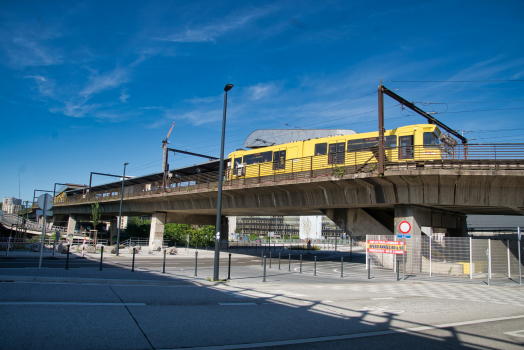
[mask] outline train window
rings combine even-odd
[[[341,143],[337,143],[331,144],[329,146],[329,153],[328,164],[343,164],[345,161],[345,142],[339,142]]]
[[[236,170],[238,166],[242,163],[242,158],[240,157],[236,158],[234,158],[234,160],[233,169]]]
[[[386,136],[385,139],[384,147],[387,148],[395,148],[397,145],[397,136],[395,135],[391,135],[393,136]]]
[[[315,156],[319,155],[323,155],[327,154],[327,143],[320,143],[315,145],[315,150],[314,154]]]
[[[347,148],[348,152],[351,150],[357,150],[362,148],[362,139],[357,139],[355,140],[348,140],[347,144]]]
[[[363,139],[362,145],[364,149],[368,149],[375,146],[378,146],[379,138],[377,137],[370,137],[372,138],[367,138]]]
[[[247,165],[270,162],[272,161],[272,153],[273,152],[269,151],[267,152],[263,152],[244,156],[244,163]]]
[[[424,132],[423,135],[423,143],[424,147],[437,147],[439,143],[439,140],[435,133],[431,132]]]
[[[273,170],[284,169],[285,169],[286,154],[286,150],[280,150],[282,151],[278,151],[274,152],[273,163]]]

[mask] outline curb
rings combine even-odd
[[[163,286],[197,285],[200,282],[172,282],[166,281],[144,280],[111,279],[78,278],[62,277],[48,277],[26,276],[4,276],[0,275],[0,282],[38,282],[47,283],[51,282],[72,283],[85,284],[83,283],[96,284],[108,284],[131,285],[140,285]]]

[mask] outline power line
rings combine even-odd
[[[440,114],[459,113],[467,113],[476,112],[493,111],[512,110],[520,109],[524,109],[524,107],[514,107],[516,108],[511,108],[495,109],[477,110],[470,110],[472,111],[467,110],[463,111],[447,112],[436,112],[436,114]]]
[[[498,82],[524,82],[524,80],[456,80],[430,81],[420,80],[418,81],[387,81],[385,82],[402,83],[423,83],[427,82],[438,83],[471,83]]]
[[[499,103],[516,102],[520,102],[524,101],[524,100],[509,100],[505,101],[466,101],[446,102],[413,102],[416,103],[429,105],[432,104],[466,104],[485,103]]]

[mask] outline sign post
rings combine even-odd
[[[404,248],[406,248],[406,238],[412,238],[410,237],[412,236],[407,234],[411,231],[411,224],[407,221],[402,221],[399,225],[399,230],[402,234],[402,236],[404,244]],[[403,254],[403,280],[405,280],[405,254]]]
[[[522,285],[522,281],[521,264],[521,250],[520,246],[521,236],[521,230],[519,226],[518,228],[518,250],[519,268],[519,284]]]
[[[43,219],[42,232],[41,245],[40,249],[39,268],[41,268],[42,262],[43,250],[44,240],[46,232],[46,218],[49,214],[50,216],[54,215],[50,211],[54,204],[54,200],[52,196],[48,194],[43,194],[39,196],[37,203],[42,210]]]

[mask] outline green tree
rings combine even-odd
[[[101,218],[100,207],[99,209],[99,204],[98,202],[94,202],[96,203],[92,204],[92,213],[93,229],[97,230],[96,229],[96,228],[100,222]]]
[[[125,232],[132,237],[139,237],[148,238],[150,234],[151,220],[143,220],[138,217],[129,217],[127,227]]]

